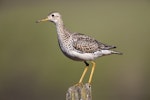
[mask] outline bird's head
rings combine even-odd
[[[56,24],[61,21],[61,15],[57,12],[53,12],[51,13],[45,18],[41,19],[35,22],[37,22],[37,23],[46,21],[50,21]]]

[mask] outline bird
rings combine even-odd
[[[82,82],[88,69],[90,64],[87,62],[91,62],[92,66],[92,67],[89,78],[88,83],[91,84],[96,64],[94,60],[100,57],[108,55],[115,54],[122,55],[122,53],[117,51],[111,50],[112,49],[116,48],[116,46],[110,45],[105,44],[101,42],[90,36],[80,33],[76,32],[72,32],[67,29],[64,24],[62,18],[61,14],[58,12],[51,12],[46,18],[42,18],[42,19],[36,21],[36,23],[45,22],[45,21],[49,21],[55,24],[57,32],[58,43],[60,48],[64,55],[71,59],[76,61],[80,61],[85,63],[85,67],[83,72],[80,78],[78,83],[76,84],[82,84]]]

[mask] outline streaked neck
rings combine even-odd
[[[70,33],[69,32],[65,27],[62,20],[61,19],[58,23],[54,23],[56,24],[57,33],[59,38],[66,38],[70,37]]]

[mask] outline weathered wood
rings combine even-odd
[[[69,88],[66,94],[66,100],[92,100],[92,98],[91,85],[88,83],[84,84],[75,85],[70,87]]]

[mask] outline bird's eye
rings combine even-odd
[[[52,14],[52,17],[54,17],[54,14]]]

